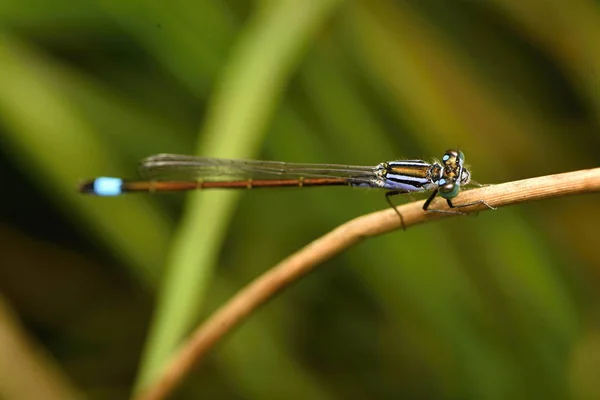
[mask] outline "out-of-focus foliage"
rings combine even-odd
[[[80,393],[91,398],[126,398],[137,386],[150,382],[170,352],[190,329],[257,275],[311,240],[353,217],[386,207],[382,192],[344,188],[127,196],[96,199],[76,193],[79,180],[99,175],[135,177],[139,158],[161,152],[305,162],[325,162],[373,165],[386,159],[439,157],[448,148],[461,147],[478,182],[493,183],[598,166],[600,143],[600,4],[596,1],[289,0],[235,1],[3,0],[0,4],[0,174],[3,191],[0,233],[0,289],[8,310],[0,319],[0,358],[0,397],[17,397],[38,380],[45,398],[62,398]],[[271,302],[221,344],[178,392],[178,398],[329,399],[339,398],[600,399],[600,269],[598,195],[589,195],[510,207],[471,218],[454,218],[369,240],[337,258]],[[17,339],[25,344],[23,352],[6,352]]]

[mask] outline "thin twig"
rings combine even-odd
[[[394,210],[388,209],[359,217],[340,226],[288,257],[256,279],[239,292],[218,310],[203,324],[198,327],[189,339],[177,351],[155,382],[138,397],[139,400],[156,400],[166,398],[181,382],[185,376],[222,337],[236,327],[250,314],[289,285],[331,258],[366,238],[376,236],[401,228],[400,220]],[[484,199],[491,207],[501,207],[513,204],[557,197],[600,191],[600,168],[540,177],[484,187],[464,192],[453,202],[458,205]],[[398,207],[406,227],[437,219],[451,217],[451,214],[422,211],[422,200]],[[478,204],[471,207],[460,208],[461,212],[470,213],[490,210],[485,204]],[[430,205],[434,209],[447,209],[444,200],[438,198]]]

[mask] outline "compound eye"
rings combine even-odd
[[[438,183],[440,183],[439,190],[440,196],[446,199],[451,199],[457,196],[459,192],[461,186],[453,182],[444,180],[442,180]]]
[[[458,157],[460,155],[454,150],[447,150],[442,158],[442,162],[446,162],[451,159],[454,158]]]
[[[464,163],[465,157],[463,152],[459,150],[450,149],[448,150],[447,150],[442,158],[442,162],[447,162],[452,159],[457,163],[462,164],[460,163]]]

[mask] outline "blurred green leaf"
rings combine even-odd
[[[294,66],[309,41],[339,2],[334,0],[301,4],[294,1],[274,2],[260,9],[248,22],[225,71],[222,76],[220,85],[208,112],[204,134],[198,148],[197,154],[210,154],[235,158],[247,158],[256,152],[262,141],[262,134]],[[189,203],[174,241],[168,262],[168,271],[160,295],[154,324],[150,334],[138,385],[142,387],[150,382],[183,337],[197,319],[201,303],[211,279],[220,247],[226,233],[227,225],[239,197],[239,193],[190,194]]]

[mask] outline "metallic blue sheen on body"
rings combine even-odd
[[[96,195],[103,196],[116,196],[122,194],[122,188],[123,180],[119,178],[105,177],[99,177],[94,180],[93,186],[93,190]]]
[[[382,188],[390,190],[397,190],[409,192],[417,192],[426,190],[425,188],[430,181],[429,179],[396,174],[387,174],[385,181]]]

